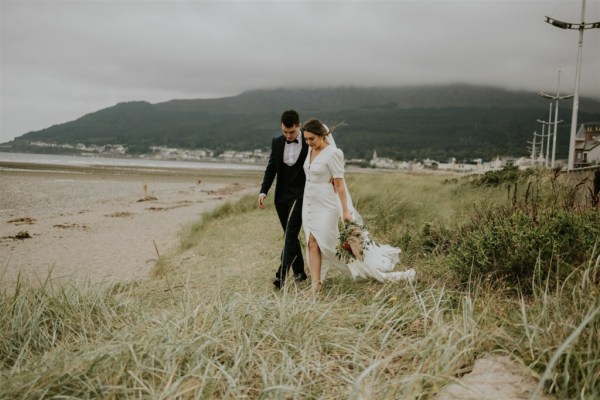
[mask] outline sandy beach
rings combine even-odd
[[[214,171],[96,167],[70,167],[2,164],[0,168],[0,267],[2,271],[0,286],[7,288],[13,287],[19,275],[32,281],[44,280],[51,274],[51,279],[87,280],[110,283],[148,278],[159,254],[166,254],[178,245],[178,233],[184,225],[199,219],[202,214],[221,204],[257,190],[259,179],[257,171]]]

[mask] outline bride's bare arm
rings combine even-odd
[[[347,200],[345,186],[343,178],[335,178],[333,184],[334,182],[334,188],[340,199],[342,206],[343,216],[343,220],[346,221],[346,220],[351,221],[352,219],[350,212],[347,205]]]

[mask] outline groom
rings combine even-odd
[[[265,198],[276,177],[275,195],[274,200],[277,213],[284,232],[284,244],[281,256],[281,262],[273,282],[276,289],[283,287],[290,265],[293,270],[293,277],[296,282],[307,280],[304,270],[304,261],[298,236],[301,228],[302,218],[301,214],[303,195],[306,177],[303,169],[303,165],[307,155],[308,147],[302,136],[299,114],[294,110],[286,110],[281,116],[281,128],[283,135],[273,138],[271,146],[271,153],[265,172],[258,201],[258,205],[261,209],[265,208]]]

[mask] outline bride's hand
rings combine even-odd
[[[351,212],[347,210],[343,212],[343,217],[344,221],[347,221],[352,222],[353,219],[352,216]]]

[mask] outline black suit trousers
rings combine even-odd
[[[304,275],[304,262],[302,254],[302,249],[300,244],[299,235],[302,223],[302,197],[277,199],[275,205],[284,233],[284,244],[281,256],[281,263],[275,276],[284,282],[290,267],[292,267],[293,273]]]

